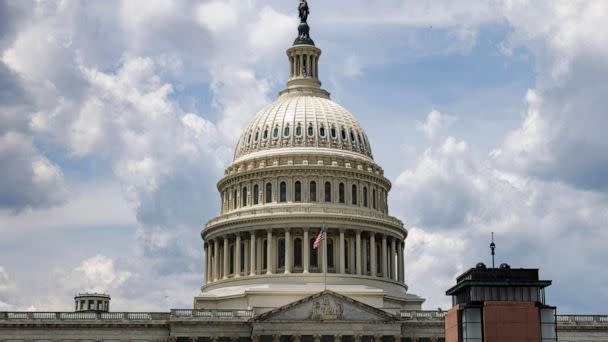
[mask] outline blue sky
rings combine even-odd
[[[231,160],[237,136],[254,114],[272,101],[285,84],[288,66],[285,53],[297,33],[296,1],[273,0],[40,2],[0,1],[0,310],[70,310],[73,293],[86,290],[108,291],[113,297],[114,310],[162,310],[190,306],[203,280],[201,226],[218,212],[219,196],[214,186]],[[311,35],[322,50],[320,78],[334,100],[350,110],[368,132],[376,160],[393,183],[389,211],[404,221],[410,233],[406,245],[406,276],[411,291],[428,299],[424,308],[450,307],[444,291],[454,283],[456,276],[479,261],[489,262],[489,233],[496,232],[499,260],[515,267],[539,267],[543,278],[554,280],[547,299],[562,313],[604,313],[608,272],[601,262],[608,259],[608,177],[607,110],[608,36],[603,35],[608,5],[605,1],[412,1],[404,0],[311,2]]]

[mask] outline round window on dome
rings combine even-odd
[[[284,136],[287,137],[290,135],[290,130],[289,126],[286,126],[284,129]]]
[[[337,135],[335,127],[332,127],[331,130],[331,136],[334,140],[336,137],[336,133]]]
[[[312,124],[310,124],[308,128],[308,136],[311,137],[314,135],[314,130]]]
[[[302,134],[302,129],[300,124],[298,124],[298,126],[296,128],[296,136],[300,137]]]
[[[278,126],[274,128],[273,133],[273,138],[277,138],[279,134],[279,130]]]
[[[325,129],[322,125],[320,128],[320,135],[321,137],[325,137]]]

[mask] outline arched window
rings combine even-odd
[[[315,181],[311,181],[310,184],[309,190],[310,196],[310,201],[312,202],[316,202],[317,200],[317,186]]]
[[[277,138],[279,134],[279,130],[278,126],[274,128],[273,133],[273,138]]]
[[[250,143],[251,141],[251,136],[252,138],[251,132],[248,136],[248,138],[247,142]]]
[[[336,137],[336,131],[335,127],[331,127],[331,136],[334,140]]]
[[[327,263],[328,268],[333,268],[335,267],[334,262],[334,246],[333,239],[331,238],[327,238]]]
[[[294,187],[294,201],[297,202],[301,202],[301,183],[300,181],[296,181]]]
[[[363,190],[363,201],[364,207],[367,207],[368,205],[368,194],[367,187],[364,187]]]
[[[314,135],[314,130],[312,125],[311,123],[308,127],[308,136],[311,137]]]
[[[268,139],[268,129],[265,129],[263,135],[263,139]]]
[[[294,241],[294,252],[293,250],[294,255],[293,257],[294,263],[294,267],[302,267],[302,239],[298,238],[297,237]]]
[[[245,207],[247,206],[247,200],[248,192],[247,187],[244,187],[242,191],[242,206]]]
[[[353,132],[351,130],[350,132],[351,142],[354,143],[355,143],[355,137]]]
[[[237,209],[237,190],[234,190],[233,197],[233,209]]]
[[[265,239],[263,242],[263,247],[262,251],[263,257],[263,269],[267,269],[268,265],[268,256],[267,252],[268,248],[268,241]]]
[[[256,143],[259,139],[259,131],[256,131],[255,136],[255,141]]]
[[[376,189],[373,189],[372,194],[372,203],[373,209],[377,209],[376,196]]]
[[[296,128],[296,136],[300,137],[302,134],[302,129],[299,123],[298,126]]]
[[[359,144],[362,144],[361,136],[360,133],[357,133],[357,140]]]
[[[272,185],[271,183],[267,183],[266,186],[266,190],[265,203],[271,203],[272,201]]]
[[[352,199],[352,203],[353,205],[357,205],[357,195],[358,195],[357,191],[357,187],[356,185],[352,185],[352,191],[351,195]]]
[[[332,201],[331,190],[331,183],[329,182],[325,182],[325,202],[330,202]]]
[[[240,248],[240,272],[245,272],[245,244],[243,243],[241,243]]]
[[[341,136],[342,140],[346,140],[347,139],[346,136],[346,132],[343,127],[341,131]]]
[[[290,133],[290,129],[289,126],[286,126],[284,129],[284,136],[287,137],[288,137]]]
[[[285,240],[286,239],[282,238],[278,240],[278,256],[277,254],[278,266],[280,268],[284,268],[285,266]]]
[[[320,135],[321,137],[325,137],[325,129],[322,125],[320,128]]]
[[[234,244],[231,244],[229,248],[229,263],[230,261],[229,270],[230,270],[229,273],[231,274],[235,272],[235,266],[234,268],[235,262],[235,248]]]
[[[318,267],[318,248],[316,249],[313,248],[313,243],[314,245],[315,238],[311,238],[309,242],[310,250],[310,267]]]
[[[281,182],[280,185],[280,202],[285,202],[287,201],[286,186],[286,182]]]
[[[253,204],[255,205],[259,204],[259,186],[256,184],[253,189]]]
[[[339,183],[339,203],[345,203],[345,188],[344,183]]]

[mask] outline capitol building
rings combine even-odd
[[[156,313],[111,311],[109,295],[81,294],[76,297],[74,312],[0,312],[0,342],[39,341],[161,341],[349,342],[444,341],[444,311],[422,311],[424,299],[410,292],[405,281],[404,251],[409,233],[401,220],[390,215],[388,199],[392,184],[373,157],[373,143],[353,114],[332,100],[329,92],[322,87],[319,65],[322,50],[313,42],[307,22],[308,4],[301,0],[299,33],[292,46],[287,49],[288,81],[276,100],[253,116],[236,143],[233,161],[217,184],[221,211],[203,227],[204,283],[191,308]],[[608,316],[561,316],[557,315],[558,341],[608,341]]]

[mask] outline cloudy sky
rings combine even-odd
[[[203,265],[201,226],[218,212],[219,197],[214,186],[231,160],[237,136],[254,114],[273,100],[286,81],[288,67],[285,51],[297,33],[296,1],[274,0],[156,1],[13,1],[0,1],[0,310],[71,310],[73,294],[82,290],[108,291],[113,297],[113,310],[162,310],[190,306],[202,283]],[[469,0],[347,0],[310,1],[312,36],[323,51],[320,68],[324,87],[359,119],[370,137],[375,157],[393,183],[390,199],[390,212],[404,221],[410,233],[406,245],[406,275],[411,291],[428,299],[424,308],[450,307],[444,291],[455,282],[455,276],[480,261],[490,262],[488,245],[491,232],[495,232],[498,246],[497,263],[507,262],[516,267],[539,267],[543,279],[553,279],[547,302],[558,306],[559,313],[605,313],[608,295],[608,138],[608,68],[607,1]]]

